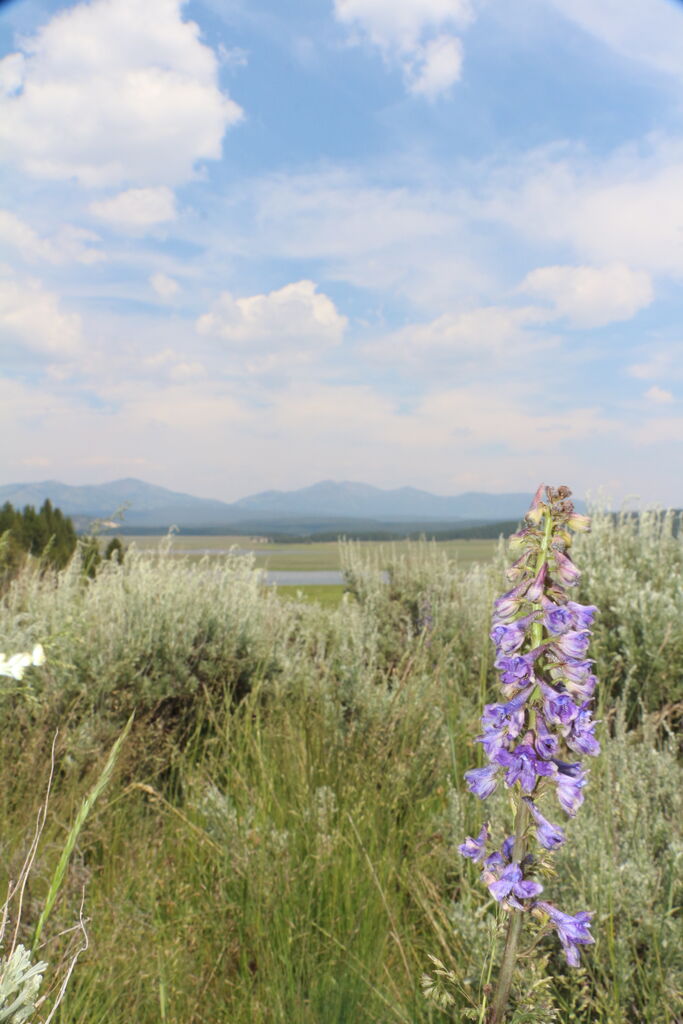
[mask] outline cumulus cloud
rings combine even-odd
[[[613,322],[629,320],[641,309],[649,305],[654,297],[650,276],[645,271],[634,271],[622,263],[601,267],[579,266],[548,266],[535,269],[525,277],[520,290],[550,303],[558,317],[566,318],[572,326],[580,328],[597,328]]]
[[[164,185],[154,188],[139,188],[126,190],[106,199],[91,203],[89,207],[91,213],[100,219],[108,222],[115,227],[125,230],[129,228],[138,229],[173,220],[176,216],[175,197],[173,191]]]
[[[69,358],[78,354],[83,344],[81,319],[76,313],[64,313],[60,308],[58,296],[46,290],[36,281],[20,281],[12,279],[0,279],[0,330],[5,339],[24,348],[56,358]]]
[[[227,343],[231,351],[242,356],[246,370],[256,372],[265,371],[286,363],[305,361],[340,342],[347,323],[347,318],[340,314],[329,297],[317,292],[315,284],[309,280],[302,280],[266,294],[259,294],[237,299],[228,292],[222,293],[211,311],[198,318],[196,327],[199,333],[216,337]]]
[[[401,67],[407,86],[411,92],[432,99],[449,89],[461,77],[462,61],[462,47],[459,37],[442,30],[447,27],[463,28],[474,17],[470,0],[335,0],[335,14],[338,20],[359,33],[358,39],[365,38],[380,50],[387,61]]]
[[[218,89],[218,59],[213,50],[200,41],[198,25],[181,17],[181,0],[92,0],[60,11],[32,37],[21,42],[21,51],[0,61],[0,143],[5,159],[14,161],[28,174],[45,179],[76,179],[84,186],[138,185],[142,186],[175,185],[191,178],[198,161],[220,158],[224,131],[242,117],[241,108]]]

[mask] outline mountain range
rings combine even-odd
[[[332,533],[337,526],[347,531],[352,524],[397,530],[401,526],[421,524],[470,526],[476,524],[518,520],[529,507],[531,494],[469,492],[455,496],[441,496],[410,487],[386,490],[363,483],[326,480],[305,488],[289,491],[270,490],[248,496],[232,503],[200,498],[130,478],[99,485],[73,486],[54,481],[0,485],[0,504],[9,501],[18,509],[28,504],[38,507],[48,498],[83,529],[91,519],[111,520],[124,505],[123,522],[127,528],[168,529],[172,524],[186,530],[207,529],[236,533],[301,528],[301,532],[320,532],[326,528]]]

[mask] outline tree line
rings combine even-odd
[[[32,505],[26,505],[23,510],[15,509],[9,501],[0,507],[0,575],[5,582],[16,574],[29,555],[39,561],[42,567],[60,570],[67,565],[75,553],[79,540],[72,519],[46,499],[38,511]],[[102,559],[99,543],[95,535],[80,538],[84,573],[92,577]],[[118,538],[112,538],[104,552],[104,559],[115,557],[122,561],[124,552],[123,547]]]

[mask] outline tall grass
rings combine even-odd
[[[462,774],[471,764],[480,703],[493,681],[487,635],[491,597],[501,586],[501,564],[461,569],[424,542],[367,559],[352,543],[340,551],[350,590],[337,609],[281,600],[264,586],[248,557],[230,558],[221,568],[129,552],[124,565],[107,564],[94,580],[84,581],[76,564],[57,575],[24,575],[7,591],[0,612],[2,646],[19,651],[40,640],[49,654],[48,667],[30,705],[5,696],[0,741],[3,883],[31,831],[36,777],[56,723],[61,731],[53,803],[27,899],[27,930],[36,924],[67,832],[112,739],[134,709],[136,720],[105,798],[84,826],[47,930],[47,958],[60,956],[85,883],[90,941],[55,1019],[65,1024],[106,1022],[376,1024],[460,1021],[478,1002],[497,914],[455,848],[478,824],[480,809],[463,787]],[[676,1024],[683,984],[680,913],[683,871],[683,776],[671,730],[683,672],[680,581],[681,547],[660,520],[614,523],[605,516],[582,544],[583,595],[603,610],[595,635],[603,688],[603,747],[560,872],[562,906],[596,908],[596,941],[578,975],[553,959],[554,986],[544,993],[530,967],[517,994],[516,1020]],[[455,1004],[443,1011],[425,999],[419,983],[434,955],[455,975]]]

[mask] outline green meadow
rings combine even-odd
[[[131,544],[122,563],[104,561],[93,579],[84,578],[77,560],[60,572],[27,569],[7,587],[0,605],[2,648],[12,653],[44,644],[48,662],[2,690],[0,815],[3,824],[0,886],[16,876],[31,840],[55,742],[55,771],[47,818],[24,898],[17,938],[29,942],[72,822],[131,713],[135,717],[108,787],[84,824],[41,943],[48,997],[35,1021],[44,1019],[55,996],[53,975],[81,939],[73,929],[82,907],[90,945],[81,955],[54,1020],[62,1024],[437,1024],[476,1020],[482,993],[496,967],[489,954],[506,922],[457,845],[479,831],[482,805],[466,790],[462,776],[482,755],[475,741],[483,702],[498,699],[488,634],[492,598],[504,589],[505,546],[482,542],[254,546],[256,554],[203,555],[201,548],[246,547],[244,538],[178,538]],[[567,968],[555,937],[547,937],[520,963],[510,1024],[680,1024],[683,993],[683,771],[679,755],[683,704],[683,542],[673,535],[671,517],[652,514],[640,518],[597,516],[593,532],[578,542],[574,558],[583,571],[578,598],[600,607],[592,648],[601,682],[598,699],[602,753],[593,763],[585,803],[573,821],[545,892],[568,912],[593,909],[596,944],[584,950],[580,970]],[[306,594],[264,585],[253,567],[342,570],[345,584]],[[442,1007],[425,997],[421,978],[434,971],[434,956],[451,976],[452,1004]]]

